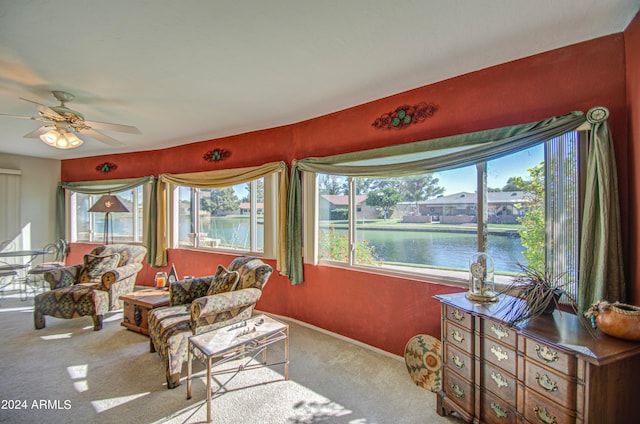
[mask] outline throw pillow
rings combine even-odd
[[[117,267],[120,260],[120,256],[117,252],[113,254],[101,256],[89,254],[84,255],[84,263],[78,278],[79,283],[84,283],[99,282],[102,274]]]
[[[223,266],[219,265],[210,285],[207,295],[213,295],[221,293],[228,292],[235,290],[237,286],[240,274],[236,271],[230,271]]]

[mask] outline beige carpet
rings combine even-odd
[[[103,330],[94,333],[90,317],[67,320],[46,317],[46,329],[35,331],[33,325],[33,300],[20,301],[16,294],[6,293],[0,300],[0,423],[189,423],[204,422],[206,417],[204,367],[194,363],[197,376],[194,382],[192,400],[186,400],[186,383],[173,390],[166,390],[163,363],[157,354],[149,354],[147,337],[120,327],[122,312],[113,312],[106,317]],[[284,381],[282,366],[242,372],[228,384],[228,391],[213,400],[213,423],[348,423],[359,424],[382,423],[456,423],[458,419],[439,417],[435,412],[436,395],[413,384],[402,358],[392,357],[288,320],[290,327],[290,380]],[[269,348],[269,358],[275,361],[282,357],[283,349],[280,343]]]

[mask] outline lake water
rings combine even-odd
[[[358,229],[358,240],[369,240],[369,244],[373,246],[381,259],[386,262],[413,264],[468,270],[470,256],[477,252],[477,237],[475,233],[411,231],[398,231]],[[242,249],[249,249],[249,239],[248,218],[213,217],[202,222],[202,229],[210,238],[221,239],[223,245],[231,246]],[[522,254],[523,248],[517,235],[488,235],[488,254],[493,258],[496,271],[511,272],[519,272],[518,263],[526,264],[526,260]],[[263,250],[263,226],[260,222],[258,226],[258,249]],[[180,234],[188,240],[187,235],[190,231],[189,222],[181,222]],[[347,231],[343,229],[336,229],[337,234],[346,235]]]
[[[374,246],[380,258],[387,262],[395,262],[426,265],[451,268],[468,269],[470,257],[477,252],[477,235],[468,233],[401,231],[359,230],[358,235],[359,240],[369,240],[369,244]],[[494,261],[495,271],[512,272],[519,272],[518,263],[526,264],[526,260],[522,253],[523,249],[518,236],[488,235],[488,253]]]

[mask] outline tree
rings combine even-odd
[[[348,194],[348,186],[347,179],[348,178],[334,175],[322,174],[317,174],[317,181],[319,194],[336,195],[344,195]]]
[[[544,161],[538,165],[528,169],[529,174],[529,178],[525,180],[521,177],[510,177],[506,187],[513,183],[513,188],[509,191],[524,191],[526,197],[529,202],[527,212],[517,220],[523,225],[519,232],[521,239],[521,244],[525,249],[523,254],[527,261],[528,267],[534,269],[539,272],[545,272],[545,186]],[[523,205],[517,205],[519,208]]]
[[[400,183],[400,190],[404,201],[415,202],[417,211],[418,209],[418,202],[443,194],[445,190],[443,187],[438,186],[439,178],[434,178],[432,174],[424,174],[420,175],[414,175],[401,178]]]
[[[381,209],[383,212],[383,216],[385,220],[391,216],[395,207],[402,199],[399,191],[394,187],[389,186],[382,189],[373,190],[368,193],[366,201],[367,205]]]
[[[201,210],[208,211],[213,215],[216,215],[226,211],[227,212],[236,210],[240,206],[240,202],[232,186],[220,189],[207,189],[210,193],[209,197],[204,196],[207,190],[204,189],[200,192],[204,195],[200,199],[200,206]]]

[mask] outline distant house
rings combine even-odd
[[[319,219],[324,220],[347,219],[347,214],[349,197],[346,195],[328,195],[324,194],[319,196],[319,204],[318,208],[319,212]],[[372,207],[366,205],[367,195],[356,195],[356,219],[377,219],[379,216],[377,211]]]
[[[423,222],[439,221],[443,223],[461,223],[476,222],[477,213],[476,209],[477,201],[476,193],[463,192],[442,196],[418,202],[403,202],[397,209],[405,212],[406,220],[413,222],[417,220],[414,216],[426,217]],[[487,192],[487,199],[488,219],[489,223],[518,223],[517,218],[523,216],[528,209],[528,205],[531,201],[524,191],[510,191],[506,192]]]
[[[249,214],[251,205],[249,202],[241,202],[239,206],[239,214]],[[264,213],[264,203],[262,202],[257,202],[256,205],[257,212],[259,215]]]

